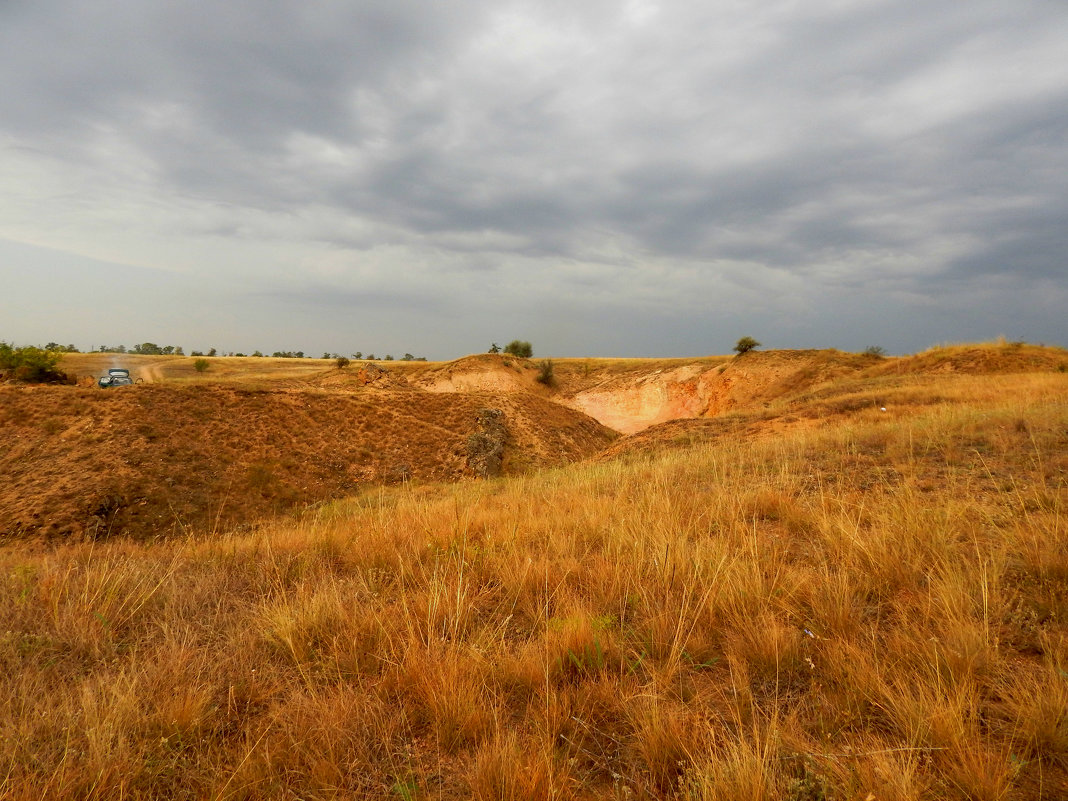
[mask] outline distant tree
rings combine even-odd
[[[259,350],[255,350],[251,355],[254,357],[263,357],[263,353]]]
[[[411,361],[415,360],[415,357],[410,353],[405,353],[401,360],[404,361]]]
[[[190,356],[195,357],[200,357],[204,355],[202,351],[193,350],[190,355]]]
[[[237,352],[233,354],[231,354],[237,357],[244,357],[247,355],[246,354],[241,352]]]
[[[363,359],[363,355],[362,352],[358,351],[352,354],[352,358],[355,359],[359,360]]]
[[[488,352],[492,354],[497,354],[501,352],[501,347],[495,342],[493,342],[490,347]]]
[[[210,349],[207,354],[210,358],[216,356],[217,351],[215,347],[210,348]]]
[[[886,354],[886,351],[883,347],[876,345],[865,347],[863,354],[866,355],[881,358],[885,358]]]
[[[163,347],[160,351],[162,355],[170,355],[174,354],[174,345],[170,345]]]
[[[208,370],[210,366],[210,364],[208,360],[204,358],[199,358],[194,361],[194,368],[198,373],[202,373]]]
[[[340,370],[345,368],[349,366],[350,360],[343,356],[338,356],[335,360],[336,367]]]
[[[374,354],[370,353],[367,358],[369,361],[373,361],[377,359],[376,358]]]
[[[761,345],[760,343],[750,336],[744,336],[738,340],[733,349],[735,351],[740,355],[750,352]]]
[[[174,349],[174,354],[180,356],[184,356],[184,351],[182,347],[177,345]]]
[[[504,352],[522,358],[530,358],[533,354],[533,349],[531,343],[525,341],[513,340],[504,348]]]
[[[385,361],[392,361],[394,360],[392,356],[392,355],[387,354],[384,358]]]

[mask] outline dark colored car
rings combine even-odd
[[[100,378],[98,382],[99,387],[104,388],[110,388],[122,386],[131,386],[134,382],[130,376],[129,370],[122,368],[113,368],[108,370],[108,375]]]

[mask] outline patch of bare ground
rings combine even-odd
[[[409,379],[413,385],[431,392],[447,393],[481,391],[501,392],[505,393],[528,392],[545,395],[549,390],[536,381],[537,367],[535,361],[503,354],[492,354],[486,353],[467,356],[444,364],[428,366],[413,373]]]
[[[821,350],[752,352],[731,359],[699,360],[679,364],[668,360],[655,363],[645,370],[589,370],[589,375],[577,375],[574,369],[562,371],[561,401],[626,434],[634,433],[655,425],[673,420],[720,416],[731,411],[751,409],[806,388],[837,381],[862,371],[873,363],[872,357],[829,350]]]
[[[537,397],[501,398],[484,393],[451,396],[369,387],[360,392],[253,390],[224,386],[147,384],[118,390],[53,387],[4,388],[0,393],[0,422],[6,437],[0,453],[0,533],[6,536],[93,537],[122,534],[143,538],[190,530],[221,529],[293,508],[351,494],[370,484],[456,480],[469,475],[467,445],[481,407],[503,408],[510,438],[505,448],[505,471],[563,464],[601,450],[615,435],[592,420]]]

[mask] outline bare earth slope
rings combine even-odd
[[[227,387],[148,385],[107,391],[77,387],[7,387],[0,389],[0,430],[5,435],[0,455],[0,535],[98,535],[119,532],[139,536],[162,535],[181,528],[225,527],[299,505],[353,493],[361,485],[410,479],[453,480],[468,476],[468,437],[475,431],[480,408],[501,409],[509,437],[504,449],[505,469],[563,464],[602,450],[616,435],[589,418],[532,395],[501,397],[480,393],[446,396],[420,392],[366,390],[360,393],[249,390]]]

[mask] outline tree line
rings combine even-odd
[[[161,356],[166,355],[186,356],[183,346],[169,345],[160,345],[150,342],[145,342],[129,347],[122,345],[102,345],[92,348],[87,352]],[[206,351],[192,350],[188,355],[194,357],[256,357],[293,358],[299,359],[316,357],[308,355],[302,350],[277,351],[267,354],[259,350],[248,353],[236,351],[221,352],[213,347]],[[38,350],[58,354],[83,352],[73,344],[62,345],[55,342],[50,342],[42,347],[31,346]],[[370,353],[365,357],[362,352],[358,351],[351,354],[351,358],[357,360],[378,360],[374,353]],[[427,361],[426,356],[416,356],[407,352],[398,360],[403,361]],[[343,357],[338,353],[324,352],[320,358],[336,360]],[[382,358],[386,361],[394,361],[394,355],[388,354]]]

